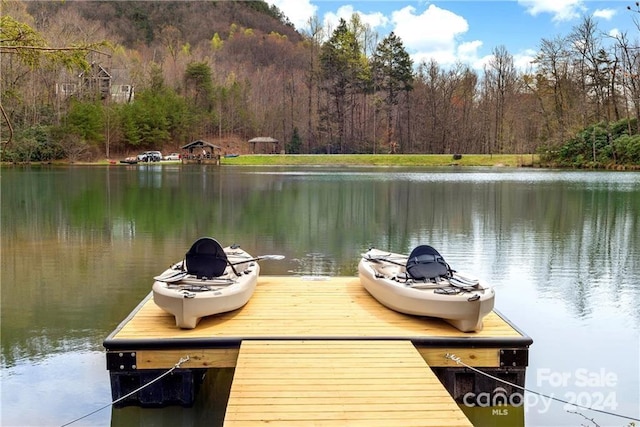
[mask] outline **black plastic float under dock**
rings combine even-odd
[[[205,318],[192,331],[176,328],[174,317],[157,307],[149,294],[104,342],[114,401],[159,376],[186,355],[190,358],[170,375],[139,393],[124,400],[120,405],[161,406],[171,404],[192,405],[203,372],[208,369],[235,368],[225,419],[227,426],[253,425],[277,421],[277,425],[407,425],[471,426],[458,404],[465,395],[510,390],[501,383],[462,367],[444,356],[454,353],[466,364],[514,384],[524,386],[529,347],[533,341],[497,312],[487,315],[482,332],[462,333],[442,320],[406,315],[387,309],[369,295],[356,277],[317,278],[260,276],[256,291],[248,304],[239,310]]]

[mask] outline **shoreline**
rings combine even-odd
[[[307,154],[243,154],[233,157],[221,156],[221,166],[361,166],[479,166],[506,167],[540,167],[539,156],[530,154],[504,155],[480,155],[476,154],[462,155],[458,158],[448,154]],[[156,165],[178,165],[182,163],[178,160],[131,164],[122,163],[120,158],[114,159],[103,159],[96,161],[74,161],[62,160],[16,163],[2,162],[2,165],[78,165],[95,166],[112,165],[133,166]]]
[[[597,165],[571,166],[547,164],[541,164],[539,156],[535,154],[466,154],[453,156],[449,154],[243,154],[233,157],[221,157],[219,166],[304,166],[308,167],[319,166],[402,167],[497,167],[520,168],[558,169],[569,170],[596,170],[635,171],[640,170],[640,165]],[[2,166],[19,165],[86,166],[126,166],[130,167],[156,165],[181,165],[180,160],[174,160],[146,163],[131,164],[121,163],[119,159],[104,159],[96,161],[76,161],[60,160],[44,162],[32,162],[18,163],[2,162]]]
[[[272,155],[244,155],[228,158],[222,157],[222,165],[261,165],[278,166],[282,165],[317,166],[420,166],[424,167],[433,166],[496,166],[519,167],[534,167],[540,163],[537,155],[528,154],[506,155],[489,155],[467,154],[453,156],[449,154],[330,154],[302,155],[274,154]]]

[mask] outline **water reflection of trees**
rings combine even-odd
[[[417,182],[410,180],[332,180],[311,178],[305,182],[281,182],[276,198],[271,194],[256,194],[245,204],[245,212],[258,219],[249,226],[253,232],[270,228],[276,241],[287,246],[314,250],[335,256],[348,272],[354,271],[357,255],[369,245],[406,253],[420,242],[433,244],[462,266],[473,260],[475,268],[486,269],[487,274],[498,281],[505,278],[511,265],[524,266],[544,298],[562,298],[576,317],[588,317],[599,306],[610,305],[636,315],[636,324],[640,319],[635,308],[640,300],[640,284],[634,279],[640,272],[640,267],[632,263],[638,257],[640,229],[640,187],[618,191],[615,182],[592,183],[557,181],[542,182],[492,181]]]

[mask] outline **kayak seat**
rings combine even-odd
[[[185,261],[187,273],[195,276],[199,278],[212,278],[221,276],[224,274],[228,261],[227,257],[222,247],[215,239],[208,237],[204,237],[199,239],[194,243],[186,254]]]
[[[420,245],[413,250],[409,256],[406,266],[406,272],[412,279],[424,281],[434,280],[440,277],[450,277],[451,273],[451,269],[442,256],[433,247],[426,245]]]

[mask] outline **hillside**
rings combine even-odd
[[[116,41],[129,49],[135,49],[143,46],[152,47],[163,42],[159,34],[164,27],[171,26],[179,31],[182,39],[194,47],[203,42],[209,42],[217,32],[223,39],[227,39],[232,24],[266,34],[274,32],[284,35],[294,43],[301,40],[301,36],[278,9],[262,1],[209,1],[32,1],[26,2],[28,12],[34,17],[37,28],[44,28],[70,14],[75,14],[91,23],[99,23],[101,28],[105,30],[107,39]]]
[[[52,46],[67,46],[75,43],[107,41],[113,48],[100,49],[110,56],[92,54],[89,59],[103,67],[116,77],[115,83],[135,86],[136,100],[150,87],[154,68],[162,71],[164,84],[183,96],[186,92],[185,74],[190,64],[206,64],[211,71],[211,85],[208,89],[208,102],[204,107],[211,118],[204,121],[225,121],[221,127],[207,124],[190,126],[189,134],[175,135],[160,142],[154,137],[151,142],[140,143],[142,147],[172,151],[193,138],[204,138],[223,147],[225,152],[246,153],[249,148],[246,140],[257,135],[272,134],[278,125],[265,125],[267,118],[252,111],[257,108],[267,112],[282,99],[281,93],[273,92],[274,83],[285,71],[304,76],[306,68],[303,38],[278,9],[262,1],[29,1],[13,3],[4,11],[29,23],[47,39]],[[127,154],[139,151],[140,147],[128,147],[112,142],[111,150]],[[230,105],[224,111],[212,107],[212,100],[222,98]],[[267,89],[266,95],[254,96],[262,87]],[[227,109],[243,111],[225,114]],[[219,46],[214,46],[213,40],[219,40]],[[247,116],[259,117],[248,121]]]

